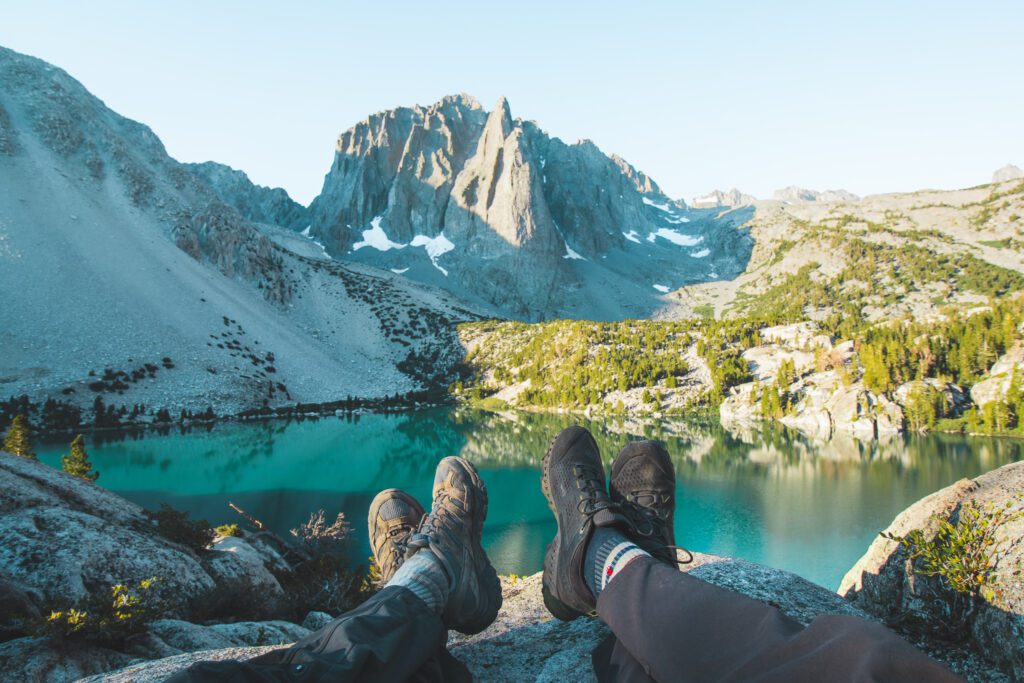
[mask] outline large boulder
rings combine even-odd
[[[74,477],[39,462],[0,452],[0,576],[5,590],[19,596],[19,605],[29,600],[37,611],[73,605],[118,583],[132,584],[155,575],[154,598],[169,605],[171,616],[189,617],[195,609],[206,610],[213,596],[247,592],[250,605],[281,599],[283,593],[271,569],[283,569],[283,561],[267,545],[238,538],[223,539],[201,555],[156,533],[156,527],[140,507],[92,483]],[[32,610],[22,604],[17,614],[29,614]],[[13,612],[0,628],[17,619]],[[261,596],[259,601],[251,600],[254,594]]]
[[[789,392],[796,402],[792,412],[780,418],[780,422],[814,438],[827,440],[840,433],[864,440],[869,440],[903,432],[903,411],[899,404],[869,390],[860,382],[849,384],[843,382],[840,373],[833,369],[805,375],[789,386]],[[773,383],[756,381],[732,387],[719,408],[721,422],[729,429],[741,428],[762,419],[760,400],[761,393]]]
[[[1024,564],[1024,518],[1002,525],[997,534],[997,545],[1002,549],[995,555],[996,587],[1001,595],[993,602],[985,602],[970,627],[970,633],[979,654],[1019,680],[1024,679],[1024,583],[1021,579],[1021,568]],[[893,541],[879,535],[866,554],[850,569],[838,590],[855,605],[891,624],[928,621],[930,614],[921,590],[914,592],[915,582],[923,580],[908,573],[906,550]],[[1024,461],[1002,466],[973,480],[964,479],[919,501],[898,515],[885,532],[903,536],[918,528],[928,537],[934,537],[940,520],[955,519],[962,506],[968,502],[981,506],[1011,504],[1015,510],[1024,511]]]
[[[154,526],[140,507],[96,485],[71,476],[39,462],[0,452],[0,569],[10,580],[36,596],[43,606],[57,606],[80,601],[96,591],[105,590],[116,583],[135,582],[154,576],[160,577],[156,590],[159,598],[182,604],[212,591],[216,584],[194,553],[157,535]]]
[[[23,637],[0,644],[0,679],[7,681],[62,683],[74,681],[82,677],[126,666],[139,658],[127,654],[89,644],[68,643],[56,648],[47,638],[33,637]]]
[[[825,408],[831,414],[834,430],[847,432],[859,438],[871,439],[880,435],[897,433],[903,429],[903,417],[901,408],[891,401],[865,388],[861,381],[847,386],[840,387],[826,403]]]
[[[996,361],[991,368],[987,378],[973,385],[970,390],[971,400],[980,407],[995,400],[1004,400],[1008,391],[1015,369],[1021,376],[1021,380],[1024,381],[1024,345],[1018,343]]]

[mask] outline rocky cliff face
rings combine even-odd
[[[435,283],[461,295],[492,304],[510,316],[534,320],[558,316],[614,318],[649,314],[661,306],[660,295],[685,283],[727,277],[743,267],[750,249],[739,215],[720,220],[690,217],[683,202],[669,200],[652,180],[618,157],[605,155],[589,140],[569,145],[544,133],[536,124],[513,118],[508,102],[502,98],[490,113],[466,95],[448,97],[428,107],[401,108],[373,115],[338,137],[335,159],[320,194],[310,206],[311,233],[334,255],[384,266],[418,280]]]
[[[224,203],[236,209],[243,217],[252,222],[276,225],[297,231],[304,230],[308,225],[307,209],[294,201],[284,189],[267,187],[254,184],[244,172],[212,161],[184,164],[187,169],[209,186]]]

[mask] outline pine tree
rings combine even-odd
[[[33,452],[30,440],[29,425],[27,419],[24,414],[19,414],[13,420],[3,441],[3,449],[15,455],[35,460],[38,456]]]
[[[87,481],[93,482],[98,479],[99,473],[93,470],[93,465],[89,459],[84,447],[82,434],[78,434],[71,444],[71,454],[61,457],[62,469],[67,473]]]

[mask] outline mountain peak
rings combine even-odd
[[[993,174],[993,182],[1004,182],[1024,178],[1024,170],[1013,164],[1006,164],[1006,165],[996,170]]]
[[[496,103],[493,111],[492,116],[496,115],[500,116],[502,122],[502,126],[506,133],[511,130],[513,121],[509,102],[505,96],[501,96]]]
[[[452,104],[473,110],[482,110],[483,108],[479,101],[471,95],[464,92],[456,94],[446,95],[433,105],[434,107],[443,106],[447,104]]]

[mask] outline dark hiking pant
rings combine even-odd
[[[962,680],[882,626],[849,616],[820,616],[806,628],[767,604],[710,584],[646,557],[630,562],[602,593],[597,604],[598,614],[614,633],[593,651],[593,666],[599,681],[728,682],[787,683],[815,682],[942,683]],[[245,662],[200,663],[170,680],[176,683],[215,681],[263,683],[274,681],[469,681],[469,672],[445,650],[446,631],[439,617],[407,589],[389,586],[357,608],[285,650],[279,650]]]

